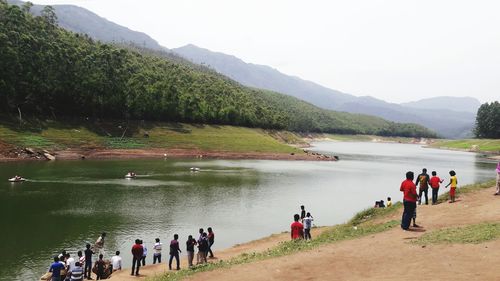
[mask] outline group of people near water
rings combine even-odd
[[[48,271],[51,275],[51,281],[83,281],[84,279],[91,280],[91,272],[94,272],[97,280],[106,279],[114,272],[122,269],[122,258],[120,255],[120,251],[116,251],[114,256],[109,260],[104,260],[104,242],[107,234],[103,232],[96,241],[94,245],[86,244],[86,249],[83,251],[78,251],[76,259],[64,250],[59,255],[54,257],[54,263],[51,264]],[[215,242],[215,234],[212,228],[208,227],[206,233],[203,228],[199,228],[199,236],[197,240],[191,235],[188,236],[186,243],[186,250],[189,268],[194,266],[195,247],[198,247],[197,259],[196,264],[200,264],[207,263],[207,258],[214,258],[212,247]],[[148,250],[142,239],[136,239],[134,244],[131,249],[132,259],[132,270],[131,275],[139,275],[140,266],[146,266],[146,261]],[[174,234],[173,239],[170,243],[168,268],[172,271],[172,265],[174,258],[176,262],[176,269],[180,271],[180,260],[179,255],[182,251],[180,247],[178,234]],[[153,248],[153,264],[162,262],[162,245],[160,238],[156,238]],[[94,253],[99,257],[92,263]]]
[[[403,194],[403,203],[404,209],[402,217],[401,226],[402,230],[408,230],[413,219],[413,227],[419,227],[416,223],[416,215],[417,205],[422,205],[422,197],[425,197],[425,204],[428,205],[428,191],[430,187],[432,190],[432,205],[437,204],[440,185],[444,180],[437,176],[437,171],[431,171],[432,177],[427,174],[427,169],[423,168],[422,173],[415,178],[414,174],[411,170],[406,173],[406,179],[401,183],[400,190]],[[449,171],[450,178],[449,183],[444,187],[446,188],[450,187],[450,191],[449,193],[450,199],[449,203],[455,203],[456,191],[458,184],[457,176],[454,170]],[[419,186],[419,191],[417,194],[417,186]]]
[[[295,214],[294,216],[294,220],[291,225],[291,239],[294,240],[302,239],[307,240],[311,240],[312,238],[311,233],[312,223],[314,220],[310,212],[306,212],[304,204],[300,206],[301,210],[301,214]]]

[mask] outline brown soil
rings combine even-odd
[[[102,149],[97,148],[93,149],[69,149],[57,151],[51,151],[51,154],[56,156],[57,160],[72,160],[95,159],[107,159],[156,158],[169,158],[198,158],[221,159],[249,159],[272,160],[296,160],[319,161],[336,161],[335,158],[315,153],[297,153],[299,154],[275,153],[245,152],[211,151],[206,151],[187,149],[159,149],[155,148],[147,149]],[[17,149],[15,152],[12,147],[0,143],[0,161],[15,161],[38,160],[47,160],[43,157],[41,157],[37,154],[30,155],[25,153],[23,149]]]
[[[473,224],[485,221],[500,221],[500,196],[493,196],[493,187],[480,191],[464,195],[455,204],[443,203],[435,206],[427,205],[419,206],[417,222],[423,226],[419,231],[403,231],[398,228],[358,239],[329,244],[317,249],[282,257],[236,266],[230,268],[200,273],[193,276],[187,280],[239,280],[399,280],[415,279],[420,280],[500,280],[500,269],[497,264],[500,259],[500,239],[480,244],[458,244],[421,246],[409,243],[426,232],[442,228]],[[245,252],[255,252],[264,250],[275,245],[281,241],[289,239],[289,234],[281,234],[242,245],[217,253],[219,259],[226,259]],[[141,272],[144,277],[163,273],[166,269],[165,264],[158,266],[146,266]],[[111,278],[115,280],[130,280],[138,278],[130,276],[127,269]],[[397,214],[385,220],[399,219],[401,214]]]

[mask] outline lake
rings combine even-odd
[[[48,267],[53,256],[65,249],[74,255],[88,243],[93,244],[101,232],[108,232],[105,249],[108,258],[117,250],[121,250],[125,266],[130,267],[131,256],[130,249],[136,238],[144,239],[151,256],[154,239],[158,236],[164,244],[164,261],[168,251],[168,244],[174,233],[179,233],[182,246],[190,233],[196,237],[198,228],[212,226],[216,235],[215,250],[288,230],[293,214],[300,212],[299,206],[303,204],[315,216],[315,225],[330,225],[345,222],[355,213],[374,204],[376,200],[392,197],[394,202],[403,198],[398,188],[407,170],[411,170],[418,174],[424,166],[430,171],[434,170],[448,182],[448,170],[456,170],[460,186],[494,178],[495,163],[472,153],[424,148],[418,145],[357,142],[316,142],[312,150],[341,157],[339,162],[232,160],[181,160],[177,159],[153,160],[123,160],[28,162],[0,163],[0,217],[2,223],[0,261],[0,280],[37,280]],[[6,180],[18,173],[30,181],[12,184]],[[127,171],[136,171],[138,178],[131,180],[123,179]],[[189,167],[200,167],[200,172],[191,172]],[[150,255],[146,263],[153,262]]]

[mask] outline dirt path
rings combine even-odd
[[[428,231],[444,227],[449,227],[477,223],[484,221],[500,221],[500,197],[493,196],[493,187],[476,193],[464,195],[459,202],[452,204],[445,203],[435,206],[419,206],[417,222],[423,226],[422,232],[405,232],[398,228],[385,232],[361,238],[328,245],[321,248],[293,255],[237,266],[227,269],[201,273],[193,276],[187,280],[235,280],[235,275],[239,281],[246,280],[407,280],[500,280],[500,240],[475,245],[465,244],[417,246],[408,242]],[[400,219],[399,214],[392,218]]]

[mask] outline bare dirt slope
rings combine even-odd
[[[409,242],[424,233],[441,228],[473,224],[485,221],[500,221],[500,197],[493,195],[493,187],[481,191],[464,195],[454,204],[445,203],[434,206],[419,205],[417,223],[423,226],[419,232],[405,232],[398,228],[392,230],[358,239],[329,244],[314,250],[282,257],[236,266],[230,268],[196,274],[187,280],[260,280],[406,280],[410,279],[421,280],[500,280],[500,240],[474,245],[467,244],[431,245],[423,247]],[[256,252],[265,250],[276,245],[281,241],[289,239],[289,234],[281,234],[240,245],[217,253],[218,259],[227,259],[245,252]],[[147,266],[141,270],[142,277],[150,277],[166,271],[166,266],[164,262],[161,266]],[[137,277],[130,276],[129,269],[114,275],[113,280],[137,280]],[[398,214],[383,220],[401,219]],[[185,257],[181,266],[186,267]],[[320,228],[313,236],[319,234]]]

